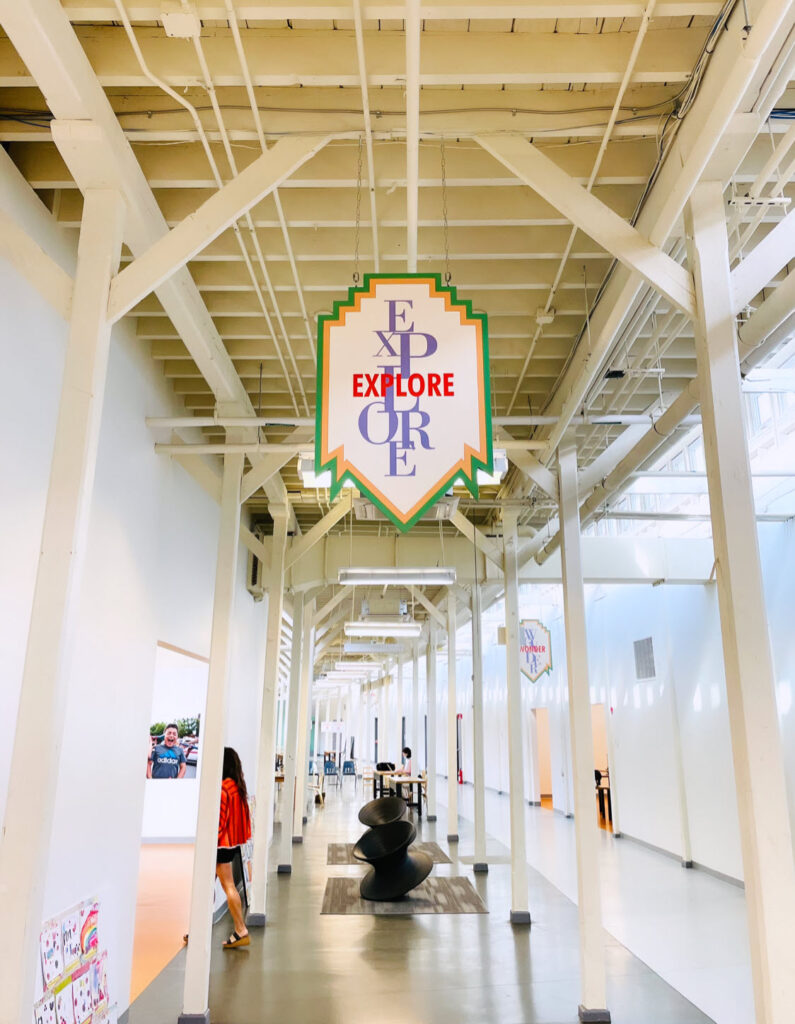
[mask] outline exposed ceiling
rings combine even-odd
[[[195,6],[178,0],[65,0],[62,5],[169,226],[176,225],[280,138],[332,135],[332,140],[270,195],[191,260],[187,267],[255,412],[308,422],[314,413],[316,319],[364,272],[380,270],[407,269],[407,96],[419,87],[417,267],[443,273],[489,320],[493,414],[498,417],[558,416],[562,411],[618,415],[660,412],[695,378],[693,324],[639,280],[631,288],[614,258],[475,141],[478,135],[520,135],[622,218],[637,224],[680,263],[685,259],[681,218],[667,226],[663,207],[672,179],[660,175],[682,124],[695,117],[701,86],[735,5],[708,0],[519,2],[476,4],[448,0],[420,5],[419,80],[407,68],[406,4],[362,2],[357,52],[356,4],[215,0]],[[26,67],[7,37],[0,38],[0,142],[64,227],[78,231],[82,194],[52,137],[49,120],[85,114],[53,109],[52,94]],[[773,116],[753,138],[725,146],[727,194],[792,198],[794,169],[787,133],[795,91],[779,79]],[[154,293],[129,312],[142,346],[149,349],[189,414],[213,414],[217,393]],[[501,487],[483,488],[479,503],[457,490],[467,517],[483,526],[498,520],[500,501],[522,497],[522,522],[539,529],[557,512],[554,502],[514,467]],[[739,257],[783,217],[784,205],[730,206],[733,254]],[[329,511],[328,492],[302,488],[294,458],[280,472],[301,531]],[[627,428],[583,424],[577,428],[581,468],[597,457]],[[552,427],[513,422],[508,428],[514,440],[549,438]],[[260,489],[247,500],[253,521],[266,520],[271,496]],[[268,441],[284,441],[292,427],[268,429]],[[365,109],[370,111],[373,165],[368,160]],[[392,533],[390,525],[355,523],[355,529]],[[203,428],[207,441],[224,442],[222,428]],[[196,17],[202,30],[191,39],[166,34],[189,31]],[[734,111],[753,109],[745,95]],[[765,5],[751,3],[751,23]],[[591,344],[601,356],[589,361]]]

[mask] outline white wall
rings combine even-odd
[[[122,1009],[127,1005],[145,782],[142,740],[149,729],[156,645],[159,640],[208,655],[219,509],[179,465],[156,455],[143,417],[180,412],[161,372],[129,324],[121,324],[113,334],[84,572],[80,588],[59,769],[50,861],[46,879],[44,917],[54,915],[92,894],[102,899],[101,940],[109,949],[111,993]],[[0,455],[0,475],[5,490],[0,505],[0,593],[2,684],[0,688],[0,813],[5,807],[16,715],[62,372],[67,327],[13,271],[4,264],[0,273],[0,342],[4,369],[3,446]],[[251,721],[257,722],[256,696],[261,686],[261,636],[237,645],[231,703],[248,757],[253,747]],[[47,215],[31,191],[17,188],[17,210],[45,242]],[[258,613],[241,584],[237,601],[240,627]],[[3,161],[0,176],[10,173]]]

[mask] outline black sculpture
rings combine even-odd
[[[352,853],[355,858],[370,865],[371,869],[362,880],[359,890],[362,898],[370,900],[396,900],[421,883],[431,872],[433,864],[429,855],[419,851],[409,851],[409,847],[416,837],[416,827],[402,817],[406,809],[405,801],[396,797],[388,797],[368,802],[359,812],[360,821],[365,824],[372,825],[355,846]]]
[[[388,824],[403,818],[407,808],[406,802],[401,797],[382,797],[370,801],[361,808],[358,816],[361,823],[370,828]]]

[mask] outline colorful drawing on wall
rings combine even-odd
[[[98,950],[98,929],[99,907],[98,901],[88,901],[81,906],[81,921],[80,942],[82,957],[92,956]]]
[[[67,913],[61,918],[64,973],[67,973],[79,964],[82,952],[81,937],[81,906]]]
[[[75,1024],[83,1024],[90,1019],[93,1011],[91,976],[91,964],[86,964],[72,975],[72,996]]]
[[[72,986],[71,981],[67,981],[62,987],[57,990],[55,994],[56,1016],[57,1024],[76,1024],[74,1014],[72,995]]]
[[[91,978],[92,1000],[93,1007],[98,1010],[104,1008],[108,1002],[107,952],[103,951],[91,962]]]
[[[55,997],[53,993],[48,992],[34,1005],[34,1024],[57,1024],[55,1005]]]
[[[544,673],[548,673],[552,668],[551,647],[551,639],[549,631],[540,621],[533,619],[520,621],[519,637],[520,645],[520,667],[523,673],[535,683]]]
[[[59,919],[47,922],[42,929],[40,936],[40,945],[44,986],[49,989],[63,974],[64,969],[61,922]]]

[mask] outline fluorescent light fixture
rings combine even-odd
[[[385,654],[394,656],[403,652],[407,649],[399,643],[369,643],[345,642],[343,646],[343,650],[345,654]]]
[[[378,660],[371,662],[359,662],[343,661],[335,663],[335,670],[338,671],[360,672],[365,671],[370,671],[383,667],[383,661]]]
[[[409,620],[372,620],[364,622],[356,621],[346,623],[344,629],[345,635],[349,637],[385,637],[418,638],[422,630],[422,623]]]
[[[371,585],[375,586],[392,585],[447,586],[454,585],[456,581],[456,568],[420,567],[378,568],[353,567],[338,569],[338,582],[343,585]]]

